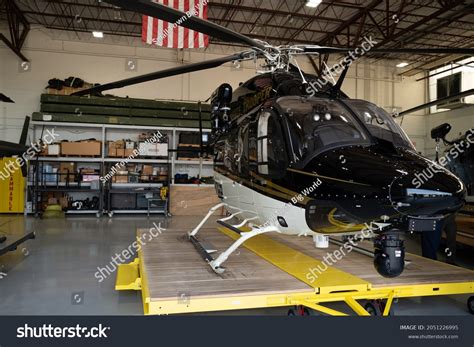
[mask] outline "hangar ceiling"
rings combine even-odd
[[[356,47],[364,37],[372,36],[378,43],[378,47],[404,48],[430,47],[474,47],[474,2],[469,0],[370,0],[366,1],[352,0],[343,1],[325,0],[316,8],[306,7],[306,0],[212,0],[209,4],[209,20],[257,39],[264,40],[276,45],[292,43],[328,45],[344,47]],[[38,24],[51,29],[81,32],[102,31],[106,35],[141,37],[141,16],[136,13],[125,11],[96,0],[0,0],[0,20],[6,21],[8,12],[5,8],[14,1],[23,16],[31,24]],[[382,57],[411,63],[403,70],[403,74],[411,75],[460,58],[460,56],[430,55],[385,54]],[[370,55],[379,60],[382,56]],[[224,44],[212,39],[212,43]]]

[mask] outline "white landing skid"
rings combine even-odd
[[[245,219],[240,223],[236,225],[227,224],[228,221],[244,212],[249,212],[229,205],[225,203],[220,203],[210,209],[208,213],[198,225],[192,231],[188,233],[188,238],[203,258],[217,274],[221,274],[226,270],[222,265],[229,257],[235,251],[246,241],[251,238],[259,235],[271,232],[280,232],[275,226],[254,226],[249,224],[250,221],[257,219],[257,216]],[[232,231],[240,235],[240,236],[228,249],[223,252],[215,259],[213,257],[210,253],[211,253],[196,237],[198,232],[213,213],[224,206],[229,210],[236,210],[231,215],[218,220],[217,222]],[[246,225],[250,226],[251,231],[243,231],[238,229]]]

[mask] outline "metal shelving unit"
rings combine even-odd
[[[60,158],[54,158],[56,161],[50,161],[45,159],[41,160],[38,159],[30,163],[29,169],[33,171],[33,181],[28,182],[28,188],[30,195],[32,198],[32,205],[35,216],[39,216],[42,212],[43,198],[45,193],[77,193],[86,194],[91,197],[97,197],[98,199],[99,206],[93,209],[75,210],[70,209],[66,211],[66,214],[94,214],[99,217],[103,208],[103,199],[101,198],[103,193],[103,188],[101,184],[94,184],[87,182],[80,182],[80,174],[75,174],[73,175],[77,182],[62,182],[60,179],[63,174],[59,173],[43,173],[43,164],[50,162],[61,162]],[[44,176],[55,177],[55,181],[46,181]],[[62,160],[68,162],[70,160]],[[68,173],[67,176],[72,175]]]
[[[199,129],[143,126],[111,125],[103,124],[69,123],[42,121],[32,121],[33,139],[38,140],[42,132],[41,128],[45,129],[58,128],[58,133],[69,132],[76,136],[82,135],[82,139],[94,137],[102,142],[101,157],[56,157],[52,156],[40,157],[30,163],[30,168],[39,167],[41,163],[50,163],[73,162],[79,164],[98,164],[101,177],[108,172],[109,167],[125,159],[118,157],[106,157],[106,142],[113,139],[109,135],[122,132],[129,134],[134,131],[159,131],[168,136],[169,154],[167,159],[135,158],[126,161],[131,164],[168,165],[168,178],[165,182],[141,183],[116,183],[108,182],[103,185],[100,181],[99,189],[90,189],[91,184],[72,182],[68,183],[62,182],[43,182],[46,184],[39,184],[42,180],[37,176],[41,173],[36,169],[34,181],[28,183],[29,194],[32,198],[33,211],[36,215],[41,212],[38,208],[39,195],[47,192],[62,193],[87,193],[99,195],[100,205],[99,210],[68,210],[65,214],[95,214],[99,216],[106,213],[110,216],[116,213],[163,213],[168,214],[168,201],[164,202],[162,208],[146,209],[113,209],[110,204],[111,200],[111,194],[138,194],[151,193],[159,195],[161,187],[165,185],[169,186],[174,183],[174,174],[181,171],[190,172],[194,175],[201,177],[206,170],[212,175],[212,161],[178,160],[176,152],[178,145],[178,137],[181,132],[199,132]],[[210,129],[204,129],[204,133],[209,133]],[[91,132],[95,136],[90,136]]]
[[[164,161],[160,160],[158,164],[156,160],[153,164],[157,164],[166,165],[168,174],[166,180],[142,183],[114,183],[111,181],[107,181],[105,190],[106,194],[106,212],[110,218],[115,214],[145,214],[158,213],[168,216],[168,198],[162,201],[159,208],[157,208],[152,211],[150,209],[150,204],[148,200],[157,200],[161,195],[161,189],[165,186],[170,187],[169,169],[170,170],[169,160]],[[113,205],[113,196],[118,194],[132,196],[135,203],[135,209],[123,208],[118,208]],[[139,195],[150,195],[150,198],[144,198],[148,201],[146,206],[139,206]],[[104,167],[109,170],[107,162]],[[139,159],[136,163],[143,163]]]

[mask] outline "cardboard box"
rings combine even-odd
[[[168,144],[166,143],[152,143],[140,142],[138,148],[141,156],[167,157],[168,155]]]
[[[141,180],[144,181],[148,181],[152,180],[153,172],[153,166],[151,165],[143,165],[143,166],[141,174]]]
[[[126,141],[125,144],[125,149],[131,149],[131,150],[135,149],[135,142],[131,141]]]
[[[112,183],[128,183],[128,171],[118,171],[113,177]]]
[[[153,166],[151,165],[143,165],[142,172],[142,174],[147,175],[152,175],[153,173]]]
[[[52,88],[46,88],[46,90],[47,94],[60,95],[70,95],[73,93],[86,89],[88,88],[83,87],[79,88],[75,88],[66,86],[63,86],[63,88],[59,90]]]
[[[59,181],[62,182],[75,182],[75,175],[76,171],[75,167],[75,163],[71,162],[70,163],[66,163],[62,162],[64,163],[60,163],[59,173],[60,173]]]
[[[97,170],[93,168],[81,168],[80,170],[81,174],[98,174]]]
[[[116,157],[123,158],[125,153],[125,149],[121,148],[116,148]]]
[[[63,209],[67,209],[69,206],[69,200],[67,196],[63,196],[59,198],[59,204]]]
[[[41,148],[41,150],[39,154],[39,156],[47,156],[48,154],[48,147],[47,145],[43,145]]]
[[[117,149],[124,149],[125,147],[125,141],[123,140],[116,140],[118,141],[113,141],[109,142],[109,147],[111,146]]]
[[[138,148],[139,152],[141,156],[153,156],[156,151],[156,144],[152,143],[140,142]]]
[[[129,158],[127,157],[132,157],[134,154],[134,150],[133,148],[131,149],[125,149],[124,157]]]
[[[78,156],[101,156],[101,141],[81,141],[79,142],[61,142],[61,155]]]
[[[109,144],[108,151],[108,157],[117,157],[117,149],[115,147],[111,147]]]
[[[60,151],[60,144],[49,144],[51,145],[47,145],[46,148],[47,155],[55,155],[59,156],[61,152]]]
[[[134,149],[129,149],[117,148],[119,149],[114,149],[110,150],[109,148],[109,157],[126,158],[131,157],[133,160],[134,154]]]
[[[154,137],[156,133],[154,132],[145,132],[147,133],[143,133],[139,135],[139,141],[145,141],[149,139]]]

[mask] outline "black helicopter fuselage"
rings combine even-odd
[[[261,224],[273,219],[282,232],[297,234],[343,234],[361,230],[361,226],[384,222],[391,229],[406,231],[431,231],[439,227],[446,215],[456,212],[464,203],[465,187],[459,179],[447,170],[418,154],[404,132],[385,111],[370,103],[360,100],[351,100],[341,93],[334,95],[330,86],[325,90],[308,95],[307,87],[294,73],[279,72],[257,76],[243,84],[232,93],[229,85],[223,85],[213,96],[213,128],[216,180],[216,188],[220,197],[246,211],[242,216],[251,218],[253,212]],[[289,215],[296,208],[304,212],[303,221],[295,222]],[[240,189],[226,188],[225,181]],[[271,211],[283,205],[282,210]]]

